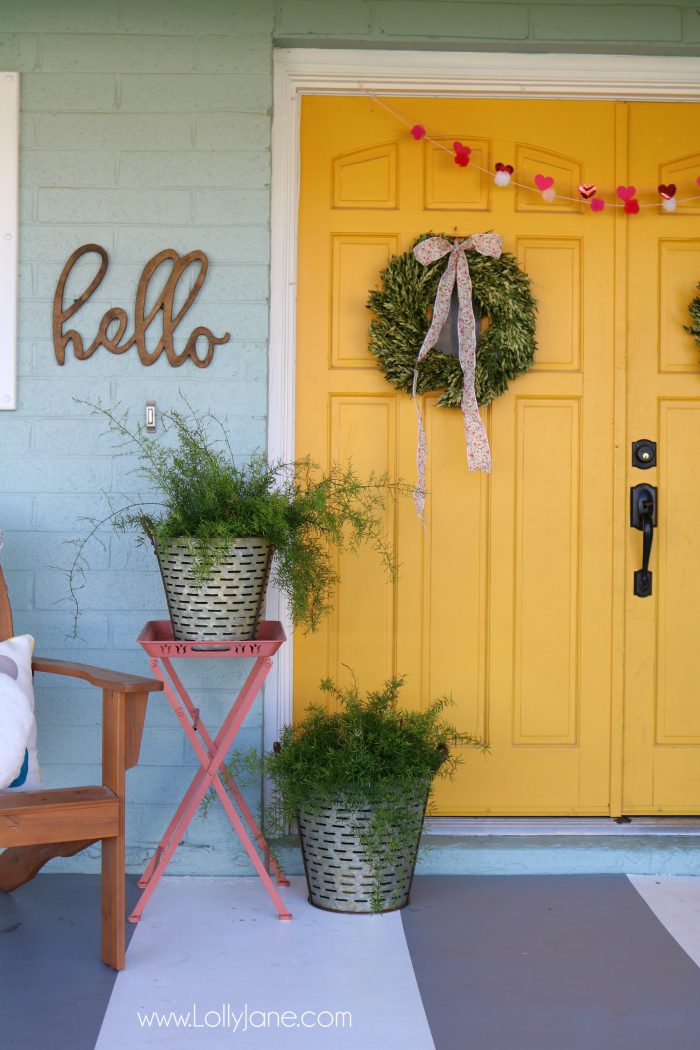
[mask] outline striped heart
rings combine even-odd
[[[583,200],[588,201],[597,194],[597,186],[594,184],[579,184],[578,191]]]

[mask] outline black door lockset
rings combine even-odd
[[[632,466],[636,468],[645,470],[656,466],[656,442],[649,439],[640,439],[632,443]]]
[[[649,569],[649,563],[653,540],[653,531],[657,524],[657,487],[643,483],[630,488],[630,526],[643,532],[642,567],[634,572],[634,595],[640,597],[647,597],[652,595],[652,573]]]

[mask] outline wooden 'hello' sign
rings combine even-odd
[[[96,244],[86,244],[76,250],[67,261],[57,284],[53,307],[53,339],[56,358],[60,366],[65,363],[66,346],[71,345],[77,360],[87,360],[101,346],[113,354],[121,354],[136,346],[141,363],[147,366],[153,364],[164,352],[170,365],[177,368],[190,358],[197,367],[204,368],[210,365],[216,346],[229,342],[229,332],[218,338],[208,328],[200,326],[193,329],[183,350],[178,353],[173,345],[175,332],[200,291],[208,269],[208,260],[204,252],[197,250],[181,255],[175,249],[166,249],[155,255],[145,266],[138,283],[135,304],[133,334],[126,336],[128,321],[126,310],[113,306],[104,313],[94,340],[86,347],[81,335],[72,328],[64,332],[64,326],[89,299],[102,282],[108,267],[108,255],[104,248]],[[84,292],[69,305],[64,305],[64,288],[76,262],[89,252],[100,256],[100,267]],[[199,272],[181,307],[176,312],[174,303],[178,283],[187,269],[198,262]],[[146,301],[150,283],[159,267],[168,261],[172,263],[165,281],[150,310],[146,314]],[[146,334],[158,315],[162,313],[162,335],[152,351],[146,346]],[[198,356],[198,340],[206,340],[203,356]]]

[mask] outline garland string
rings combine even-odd
[[[410,130],[418,125],[418,122],[409,120],[398,110],[388,104],[364,87],[363,90],[369,99],[390,113]],[[429,142],[435,147],[453,156],[455,151],[429,134],[426,130],[422,138]],[[541,195],[541,190],[537,187],[517,181],[511,178],[510,184],[524,190]],[[586,200],[558,193],[556,198],[582,205]],[[474,162],[470,162],[470,166],[481,173],[494,177],[496,172],[480,166]],[[659,202],[640,202],[636,202],[638,208],[659,208]],[[677,204],[687,204],[700,199],[700,194],[677,200]],[[622,208],[628,211],[626,203],[618,203],[605,200],[606,207]],[[697,182],[700,186],[700,177]],[[603,200],[599,196],[597,200]]]

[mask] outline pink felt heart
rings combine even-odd
[[[424,137],[426,133],[425,127],[419,124],[417,124],[411,127],[410,132],[412,136],[416,141],[420,141]]]
[[[543,191],[553,186],[555,180],[551,177],[545,176],[541,174],[536,174],[534,180],[536,185],[539,190]]]
[[[595,198],[591,199],[590,204],[591,211],[596,212],[601,212],[605,207],[605,201],[601,198]]]
[[[630,201],[635,195],[636,191],[636,187],[632,186],[621,186],[623,185],[617,187],[616,191],[619,198],[623,201]]]

